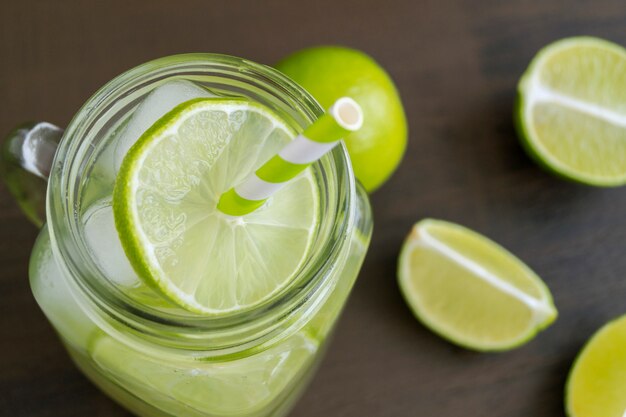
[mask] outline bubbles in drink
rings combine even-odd
[[[196,98],[205,97],[214,97],[215,95],[203,88],[189,81],[178,80],[168,82],[154,89],[144,100],[135,111],[125,130],[117,141],[115,152],[115,171],[117,172],[127,152],[142,134],[160,118],[179,104]]]
[[[91,194],[100,201],[94,202],[94,197],[83,201],[89,206],[85,214],[85,237],[93,256],[104,275],[114,283],[125,286],[137,286],[139,281],[124,253],[115,227],[110,197],[118,170],[127,152],[140,136],[161,117],[177,105],[194,98],[215,96],[207,90],[189,81],[178,80],[168,82],[154,89],[138,107],[126,122],[114,128],[95,164],[92,174],[92,183],[84,195]]]
[[[82,192],[83,220],[85,241],[95,262],[105,279],[122,288],[125,295],[145,305],[164,310],[178,309],[143,283],[134,271],[122,247],[115,225],[111,199],[116,178],[122,162],[128,151],[147,129],[151,127],[156,121],[179,104],[197,98],[216,97],[213,93],[199,85],[186,80],[176,80],[163,83],[148,94],[138,106],[109,130],[107,138],[102,141],[100,150],[90,173],[88,182]]]

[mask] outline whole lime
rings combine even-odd
[[[390,177],[400,163],[406,147],[407,137],[407,123],[401,100],[392,80],[383,68],[374,59],[360,51],[340,46],[320,46],[301,50],[288,56],[276,64],[276,68],[294,80],[311,93],[323,107],[328,108],[337,99],[342,96],[350,96],[361,105],[364,115],[364,123],[362,128],[344,138],[352,163],[355,174],[368,192],[376,189]]]

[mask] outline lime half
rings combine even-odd
[[[140,278],[167,297],[186,309],[203,314],[227,314],[255,307],[266,301],[293,281],[308,253],[318,218],[318,193],[312,171],[308,169],[278,192],[260,209],[242,218],[231,218],[215,209],[220,195],[241,181],[273,155],[295,135],[275,114],[261,105],[242,99],[202,98],[183,103],[164,116],[145,132],[125,156],[116,181],[113,200],[116,227],[126,254]]]
[[[626,415],[626,315],[616,320],[607,324],[595,334],[582,351],[576,361],[571,371],[566,388],[566,409],[570,417],[622,417]]]
[[[562,176],[583,183],[599,186],[617,186],[626,184],[626,100],[624,94],[626,87],[626,50],[618,45],[600,39],[588,37],[576,37],[558,41],[547,46],[538,53],[521,79],[518,86],[519,98],[516,114],[518,129],[523,143],[531,155],[547,168]]]
[[[438,334],[459,345],[477,350],[506,350],[520,345],[529,340],[541,329],[545,328],[556,318],[557,314],[548,289],[538,276],[513,255],[489,239],[459,225],[438,220],[426,219],[416,224],[404,244],[399,261],[399,284],[406,301],[420,320]]]

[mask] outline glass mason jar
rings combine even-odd
[[[162,58],[129,70],[102,87],[78,112],[65,132],[47,123],[28,124],[13,131],[4,145],[1,173],[27,215],[42,227],[30,260],[30,282],[34,296],[78,367],[103,391],[140,417],[283,416],[289,411],[311,377],[324,350],[325,344],[353,285],[366,252],[372,231],[372,218],[368,199],[362,187],[355,181],[345,146],[338,147],[313,166],[320,190],[320,224],[309,256],[290,287],[262,307],[224,317],[203,317],[173,309],[160,309],[127,294],[107,278],[86,245],[84,229],[86,209],[103,194],[111,193],[114,179],[94,170],[94,161],[101,155],[111,137],[150,92],[168,80],[187,80],[204,86],[219,95],[243,96],[270,107],[298,132],[322,114],[322,109],[306,91],[273,69],[243,59],[213,54],[190,54]],[[46,189],[45,210],[40,207]]]

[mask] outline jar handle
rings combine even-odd
[[[0,160],[0,175],[25,215],[37,226],[41,227],[45,221],[45,206],[47,182],[56,150],[63,134],[63,130],[47,122],[30,122],[17,127],[6,137],[2,145]]]

